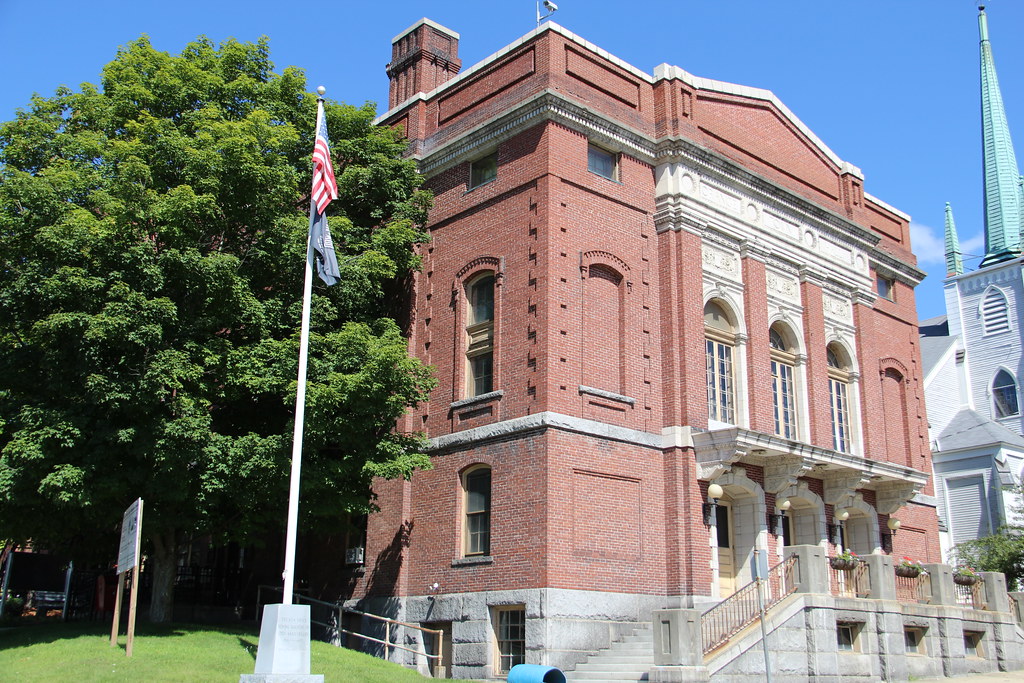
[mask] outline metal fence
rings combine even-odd
[[[869,597],[871,593],[870,576],[867,563],[858,559],[852,569],[838,569],[829,564],[829,572],[830,594],[841,597],[856,597],[860,598]]]
[[[964,585],[954,582],[954,586],[957,602],[957,604],[963,607],[979,610],[987,610],[987,604],[984,599],[984,582],[979,576],[973,585]]]
[[[902,602],[913,603],[913,602],[925,604],[931,602],[931,595],[932,595],[930,575],[926,572],[922,572],[916,577],[895,576],[895,586],[897,599]]]

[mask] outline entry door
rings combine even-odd
[[[731,509],[729,503],[719,500],[717,511],[717,551],[719,571],[719,597],[724,598],[733,594],[736,589],[736,569],[734,549],[734,538],[731,520]]]

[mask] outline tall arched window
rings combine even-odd
[[[793,345],[786,341],[787,331],[777,324],[770,327],[769,334],[773,398],[774,430],[776,435],[790,439],[797,439],[796,393],[794,368],[796,360]]]
[[[1008,306],[1005,294],[999,288],[991,287],[984,296],[981,307],[981,314],[985,334],[992,334],[1007,331],[1009,327]]]
[[[996,375],[992,387],[994,413],[996,418],[1015,416],[1019,414],[1016,383],[1011,374],[1004,370],[1000,370]]]
[[[466,284],[467,311],[466,316],[466,333],[467,337],[466,356],[467,361],[466,391],[468,398],[493,391],[494,325],[494,298],[495,280],[494,273],[488,271],[475,277]]]
[[[734,368],[734,360],[736,341],[735,327],[722,306],[714,301],[709,301],[704,307],[704,317],[706,344],[706,359],[708,410],[709,419],[732,424],[736,423],[736,402]]]
[[[490,555],[491,471],[488,466],[480,466],[469,470],[463,475],[464,503],[464,532],[463,547],[465,556]]]
[[[836,344],[830,344],[827,348],[827,354],[830,396],[830,403],[834,450],[842,452],[851,452],[853,443],[852,420],[850,401],[850,385],[851,379],[850,364],[843,349]]]

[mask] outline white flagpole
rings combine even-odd
[[[301,324],[297,391],[295,407],[295,415],[286,538],[285,563],[283,574],[283,596],[282,603],[288,605],[292,604],[299,496],[304,419],[311,300],[313,273],[313,250],[311,238],[311,230],[314,219],[315,205],[311,199],[310,220],[310,228],[307,232],[307,250],[305,267]],[[321,96],[318,100],[318,110],[315,130],[319,130],[323,114],[322,97],[325,91],[322,86],[317,89]]]

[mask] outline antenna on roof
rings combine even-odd
[[[550,0],[543,0],[542,4],[540,0],[537,0],[536,4],[537,12],[536,14],[537,18],[537,24],[539,27],[542,21],[550,17],[558,10],[558,6]],[[541,13],[541,3],[548,13],[542,16]]]

